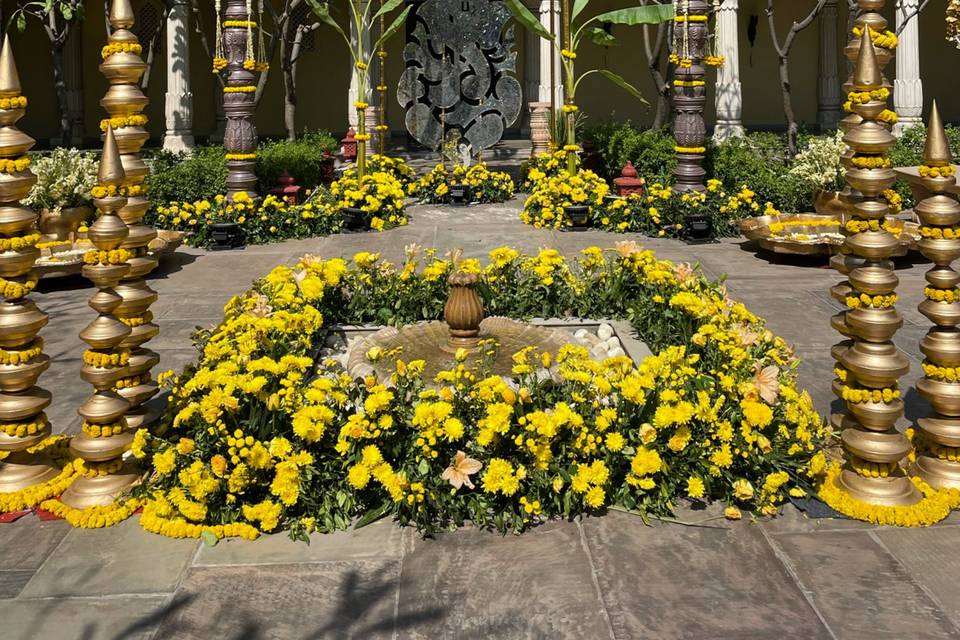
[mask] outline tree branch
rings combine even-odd
[[[896,35],[899,36],[913,18],[917,18],[928,4],[930,0],[923,0],[910,14],[906,15],[901,23],[896,30]],[[899,15],[901,9],[898,7],[896,10]]]

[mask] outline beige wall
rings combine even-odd
[[[347,122],[347,90],[350,69],[347,51],[339,36],[326,26],[314,33],[316,49],[302,58],[298,70],[299,93],[297,128],[328,129],[342,134]],[[776,60],[765,13],[766,0],[740,0],[740,69],[744,99],[743,120],[749,128],[783,127],[783,115]],[[57,124],[52,61],[46,35],[36,22],[31,21],[25,33],[11,32],[24,93],[30,99],[29,111],[21,122],[22,129],[42,141],[56,136]],[[947,121],[960,122],[960,92],[954,90],[955,70],[960,62],[960,52],[944,40],[943,11],[934,3],[921,17],[921,74],[924,80],[925,104],[936,96]],[[577,61],[581,69],[603,66],[619,73],[653,100],[653,86],[647,69],[639,27],[614,27],[621,44],[608,50],[586,43]],[[82,22],[85,124],[87,138],[98,135],[98,121],[105,115],[98,102],[108,87],[97,67],[106,37],[101,2],[90,2],[86,21]],[[817,108],[818,32],[816,23],[797,37],[791,57],[790,70],[795,111],[800,122],[815,129]],[[652,121],[652,110],[599,76],[593,76],[582,83],[577,101],[592,124],[613,118],[646,124]],[[194,95],[194,127],[198,136],[207,136],[215,127],[214,102],[216,83],[198,36],[191,30],[191,77]],[[279,64],[274,65],[257,112],[257,124],[262,136],[283,136],[283,90]],[[148,87],[150,132],[157,141],[164,131],[163,104],[166,87],[165,53],[162,38]],[[403,131],[403,114],[395,99],[395,87],[402,68],[403,33],[399,33],[388,46],[389,123],[393,131]],[[809,10],[813,0],[778,2],[777,24],[782,38],[791,23]],[[517,26],[517,78],[524,87],[525,57],[529,49],[537,50],[537,40]],[[594,0],[587,12],[599,12],[625,5],[622,0]],[[755,45],[750,47],[746,32],[750,15],[760,18]],[[837,31],[842,34],[846,27],[846,3],[840,2]],[[4,20],[16,5],[11,0],[3,0]],[[714,119],[713,99],[708,99],[708,123]],[[212,9],[205,4],[207,28],[212,25]],[[895,62],[887,70],[891,81],[895,76]],[[137,11],[145,0],[134,0]]]

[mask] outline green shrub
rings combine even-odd
[[[921,165],[923,157],[923,152],[926,140],[926,128],[922,125],[917,125],[904,130],[901,136],[890,150],[889,155],[893,167],[907,167]],[[946,129],[947,136],[954,158],[960,157],[960,128],[947,124]],[[893,187],[903,198],[903,209],[912,208],[914,204],[911,190],[907,182],[898,180]]]
[[[629,161],[633,163],[639,175],[651,182],[672,182],[672,174],[676,164],[674,149],[674,139],[668,130],[639,129],[628,122],[623,124],[606,123],[586,129],[584,137],[593,143],[602,159],[601,169],[603,176],[609,180],[619,176],[622,168]]]
[[[310,189],[332,180],[332,161],[328,156],[337,148],[337,141],[328,133],[324,131],[306,132],[294,141],[283,140],[263,142],[259,147],[255,172],[258,178],[258,190],[262,195],[276,187],[278,178],[285,169],[294,179],[296,184]]]
[[[154,206],[161,206],[173,201],[192,201],[208,199],[226,192],[227,167],[222,146],[196,147],[191,154],[158,151],[149,160],[152,170],[146,180],[147,195]]]

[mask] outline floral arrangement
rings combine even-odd
[[[537,228],[560,228],[573,225],[564,212],[564,207],[582,205],[593,207],[601,207],[610,188],[605,181],[592,171],[580,169],[574,175],[562,170],[552,177],[546,177],[538,181],[532,193],[527,199],[520,217],[522,221]]]
[[[796,156],[789,170],[789,174],[805,183],[812,190],[820,189],[827,190],[839,190],[843,187],[846,170],[841,163],[841,157],[847,149],[847,145],[843,141],[844,131],[838,130],[833,138],[812,138],[807,147]]]
[[[554,177],[566,169],[568,151],[559,150],[551,153],[542,153],[521,164],[521,175],[523,176],[520,190],[527,193],[532,192],[540,181]],[[574,154],[577,159],[579,165],[579,157]]]
[[[372,171],[358,179],[354,173],[347,174],[330,185],[330,194],[333,200],[333,209],[340,212],[348,208],[359,208],[369,219],[370,228],[379,231],[407,224],[408,220],[405,215],[405,192],[399,181],[390,173],[379,171]]]
[[[707,190],[699,192],[676,193],[672,187],[657,183],[648,186],[646,195],[633,195],[605,202],[594,214],[594,224],[605,230],[615,232],[635,232],[653,236],[678,236],[682,234],[686,217],[693,214],[707,214],[712,218],[714,234],[721,236],[737,233],[729,221],[752,215],[762,208],[755,198],[756,194],[745,185],[735,192],[727,191],[718,179],[710,179],[707,183]],[[762,214],[780,213],[768,201]]]
[[[393,157],[379,154],[375,154],[367,159],[367,171],[385,173],[390,175],[394,178],[406,189],[411,184],[415,184],[417,180],[416,172],[403,158]],[[344,176],[355,178],[357,173],[357,166],[352,166],[344,171]]]
[[[193,246],[206,247],[212,244],[211,224],[230,222],[237,223],[245,235],[246,242],[253,244],[263,244],[287,239],[311,237],[334,233],[340,229],[341,220],[332,207],[327,194],[321,191],[312,194],[312,198],[303,204],[291,205],[281,198],[271,195],[257,202],[244,192],[237,193],[231,203],[222,195],[192,202],[172,202],[149,211],[146,217],[148,223],[159,228],[186,232],[186,241]]]
[[[32,171],[37,177],[37,182],[22,203],[36,209],[45,209],[53,213],[58,213],[65,208],[88,206],[91,201],[91,190],[97,183],[98,162],[92,154],[75,149],[57,148],[48,155],[36,156],[32,164]]]
[[[945,10],[946,35],[946,39],[951,42],[960,49],[960,0],[949,0]]]
[[[485,163],[479,162],[467,168],[460,164],[454,164],[452,170],[448,170],[445,164],[438,164],[416,183],[408,185],[408,193],[417,197],[422,203],[439,204],[449,200],[449,185],[454,184],[468,184],[472,189],[471,196],[473,201],[483,203],[504,202],[513,196],[514,182],[507,173],[489,171]]]
[[[200,359],[178,376],[162,378],[172,390],[162,438],[139,430],[131,449],[154,473],[135,499],[145,501],[141,523],[149,530],[176,537],[243,535],[286,529],[296,538],[313,530],[330,531],[389,515],[428,533],[469,521],[504,531],[520,531],[543,519],[601,512],[609,504],[653,515],[668,515],[679,498],[725,501],[727,517],[740,518],[744,510],[773,515],[786,497],[808,495],[825,466],[825,429],[808,396],[796,389],[792,351],[741,304],[730,300],[721,284],[705,280],[687,265],[673,265],[630,243],[620,243],[614,252],[592,247],[570,261],[552,249],[528,256],[506,247],[492,251],[486,268],[474,259],[457,263],[428,251],[423,265],[414,247],[396,267],[365,251],[349,261],[305,256],[295,267],[279,266],[226,306],[222,324],[199,337]],[[456,269],[480,272],[483,296],[491,313],[628,317],[656,354],[638,365],[623,357],[594,362],[578,347],[565,347],[554,359],[528,348],[515,353],[512,375],[502,378],[456,361],[433,381],[423,379],[423,362],[403,360],[403,353],[368,353],[369,359],[389,358],[392,378],[355,381],[333,361],[315,359],[314,349],[337,324],[371,322],[405,323],[442,317],[446,276]]]

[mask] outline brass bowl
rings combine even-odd
[[[850,216],[843,215],[805,214],[781,214],[760,216],[741,220],[737,224],[742,235],[749,240],[758,242],[763,249],[777,253],[798,255],[837,254],[844,243],[844,236],[839,232]],[[889,248],[889,253],[878,256],[876,250],[870,250],[870,258],[875,260],[890,256],[904,256],[919,238],[919,224],[891,218],[888,223],[897,233]],[[836,257],[830,262],[838,271],[845,272],[837,267],[842,266],[837,260],[846,261],[849,267],[858,266],[864,261],[860,256],[845,256],[841,258]],[[770,229],[772,223],[811,222],[809,226],[801,224],[787,226],[790,234],[776,235]],[[824,229],[833,229],[832,225],[824,227],[823,223],[831,220],[836,221],[836,233],[832,232],[826,233]]]
[[[32,268],[34,263],[40,256],[40,250],[35,247],[23,248],[25,249],[7,251],[0,253],[0,277],[5,278],[13,277],[23,275],[29,273]]]
[[[898,418],[903,414],[904,407],[902,399],[894,399],[891,403],[877,402],[855,403],[847,402],[847,408],[864,429],[875,431],[886,431],[894,426]]]
[[[71,439],[70,451],[86,460],[93,462],[99,462],[112,460],[120,456],[129,449],[135,434],[126,429],[119,434],[105,437],[91,437],[84,433],[78,434]]]
[[[857,291],[871,295],[886,295],[894,291],[899,283],[899,279],[892,270],[872,266],[868,267],[859,267],[854,269],[848,274],[849,282]]]
[[[897,432],[880,432],[859,428],[846,428],[841,433],[841,439],[846,450],[855,456],[869,462],[880,463],[896,463],[906,456],[911,449],[911,445],[905,436]]]
[[[25,420],[39,414],[50,404],[52,397],[50,391],[37,387],[32,387],[26,390],[18,392],[0,392],[0,419],[4,422],[13,422]]]
[[[842,365],[851,372],[859,383],[866,387],[874,389],[880,389],[892,386],[900,378],[909,372],[909,359],[891,343],[879,343],[857,342],[843,354]]]
[[[143,280],[139,280],[132,282],[124,282],[115,287],[114,290],[123,300],[113,312],[119,317],[129,317],[140,316],[157,300],[158,296],[157,292],[149,288]]]
[[[96,287],[104,288],[115,287],[124,276],[129,272],[130,268],[129,264],[123,263],[118,265],[104,264],[84,264],[81,270],[83,276],[91,281]]]
[[[916,203],[914,211],[924,224],[931,225],[951,226],[960,222],[960,203],[950,196],[940,193],[923,199]],[[945,186],[952,185],[953,181],[949,178],[939,178],[938,181],[943,181]]]
[[[855,309],[850,309],[846,316],[846,324],[855,336],[870,342],[885,342],[890,341],[903,324],[903,318],[895,308],[878,309],[867,307],[862,307]]]
[[[131,328],[112,316],[106,315],[99,315],[79,333],[79,337],[93,349],[113,349],[119,346],[131,333]]]
[[[960,285],[960,274],[949,266],[942,265],[938,265],[926,272],[925,277],[928,283],[937,288],[948,289],[954,288]]]
[[[946,328],[934,327],[920,340],[920,350],[931,362],[939,366],[948,367],[960,366],[960,332],[952,327]],[[959,302],[949,306],[960,306]],[[945,303],[933,303],[937,304],[947,304]]]
[[[937,325],[944,326],[954,326],[960,323],[960,302],[948,303],[950,302],[938,302],[928,299],[924,299],[918,307],[919,312],[925,316]]]
[[[14,205],[10,206],[0,206],[0,234],[8,236],[18,235],[29,228],[37,218],[37,214],[33,210],[21,206]]]
[[[48,369],[50,361],[46,354],[41,354],[26,363],[17,365],[0,364],[0,390],[7,392],[17,392],[24,391],[35,385],[42,373]]]
[[[104,390],[91,395],[81,406],[78,410],[79,414],[88,421],[95,424],[111,424],[117,422],[129,408],[129,403],[113,390]]]
[[[916,385],[918,393],[927,400],[936,412],[947,417],[960,417],[960,383],[954,383],[926,378],[921,378]]]
[[[40,330],[47,325],[49,319],[47,315],[38,309],[34,303],[26,298],[14,302],[6,301],[0,301],[0,348],[16,348],[28,346]]]
[[[960,243],[952,239],[922,238],[917,243],[918,248],[924,256],[939,265],[948,265],[953,261],[960,257]]]
[[[956,448],[960,446],[960,420],[954,418],[936,417],[918,418],[918,424],[923,431],[925,436],[931,439],[936,443],[946,447]]]

